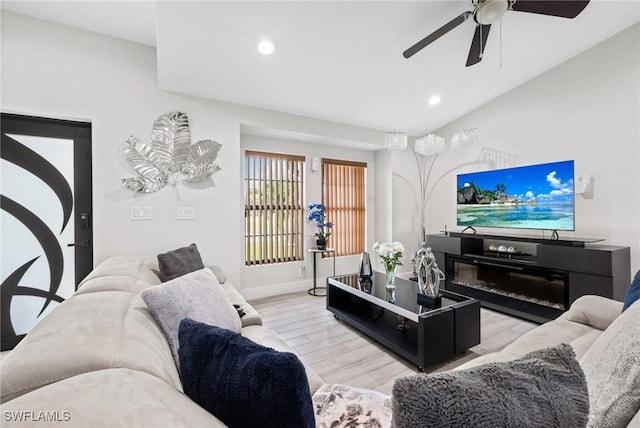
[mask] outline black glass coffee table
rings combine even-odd
[[[360,284],[357,274],[332,277],[327,279],[327,309],[333,313],[336,318],[349,324],[417,366],[420,370],[447,362],[455,356],[480,343],[480,301],[449,291],[441,290],[441,303],[439,307],[432,308],[418,304],[419,288],[417,282],[401,278],[395,280],[395,292],[392,300],[385,286],[385,273],[374,272],[372,284]]]

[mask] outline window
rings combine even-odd
[[[365,181],[366,163],[324,159],[322,161],[323,201],[327,214],[327,220],[333,223],[332,233],[327,244],[335,250],[335,256],[342,256],[358,254],[364,251],[365,243]]]
[[[246,151],[245,156],[244,184],[245,198],[245,265],[268,264],[299,260],[303,259],[303,230],[304,221],[303,188],[304,157],[291,155]]]

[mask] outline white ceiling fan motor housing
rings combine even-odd
[[[510,4],[509,0],[486,0],[478,4],[478,5],[474,11],[474,19],[478,24],[489,25],[500,19],[509,8]]]

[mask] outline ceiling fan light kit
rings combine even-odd
[[[476,23],[484,25],[489,25],[500,19],[509,8],[512,2],[505,0],[487,0],[479,3],[473,13],[474,19]]]
[[[472,11],[465,12],[450,21],[403,52],[403,56],[407,59],[472,17],[476,27],[466,65],[467,67],[476,64],[481,61],[491,25],[502,18],[507,11],[524,12],[566,18],[574,18],[583,11],[588,4],[590,0],[471,0]]]

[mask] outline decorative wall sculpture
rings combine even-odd
[[[137,173],[136,177],[122,179],[123,185],[134,191],[146,193],[156,192],[168,184],[174,186],[179,183],[201,183],[206,186],[214,186],[211,176],[221,169],[215,162],[222,144],[212,140],[202,140],[192,145],[188,118],[186,113],[177,111],[161,115],[154,123],[151,132],[151,145],[147,144],[132,136],[125,142],[124,154],[127,161]]]

